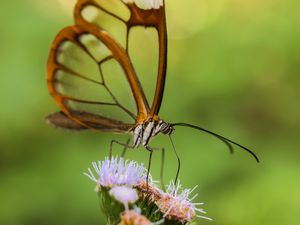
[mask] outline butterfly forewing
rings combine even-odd
[[[153,47],[159,51],[158,52],[154,59],[147,59],[146,65],[149,65],[149,62],[154,63],[146,69],[146,71],[152,72],[149,68],[157,68],[152,75],[151,73],[151,82],[145,78],[144,86],[148,93],[147,95],[152,103],[150,112],[150,118],[158,114],[162,100],[166,75],[167,53],[167,35],[164,5],[155,9],[151,9],[150,2],[144,1],[135,1],[135,4],[125,4],[126,1],[118,0],[106,1],[108,0],[79,0],[75,12],[75,20],[77,24],[81,24],[92,23],[101,28],[105,28],[117,40],[128,50],[128,44],[130,45],[131,36],[133,28],[138,27],[147,28],[151,27],[154,28],[155,32],[147,31],[144,29],[140,29],[140,33],[148,35],[142,42],[132,42],[131,46],[134,45],[139,49],[139,56],[150,54],[144,46],[151,46],[151,43],[147,45],[147,41],[154,36],[153,40],[157,41],[159,46]],[[148,76],[138,73],[140,78]],[[149,35],[149,33],[155,33],[155,36]],[[122,35],[120,36],[117,31],[121,31]],[[91,11],[91,5],[95,9]],[[123,26],[119,24],[125,24],[125,30]],[[139,8],[143,6],[148,9]],[[134,64],[135,67],[140,64]],[[144,54],[140,54],[142,50]],[[155,88],[155,91],[150,90]],[[94,15],[99,15],[98,17]]]

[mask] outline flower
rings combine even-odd
[[[163,194],[160,199],[157,200],[156,203],[160,210],[164,213],[164,217],[170,220],[174,220],[179,221],[183,223],[190,222],[197,217],[212,220],[209,218],[201,215],[197,215],[197,213],[207,213],[202,209],[197,208],[197,206],[202,205],[204,203],[191,203],[197,196],[197,194],[190,198],[190,194],[198,187],[191,189],[183,189],[179,181],[177,186],[173,181],[167,186],[166,193]]]
[[[154,9],[158,9],[162,6],[164,5],[164,0],[121,0],[126,4],[134,4],[132,3],[136,4],[139,8],[146,10]]]
[[[121,223],[120,221],[119,225],[152,225],[152,223],[144,216],[134,210],[129,210],[131,211],[125,211],[121,216]]]
[[[133,161],[125,161],[124,158],[112,157],[111,160],[107,158],[103,161],[98,161],[98,163],[94,162],[92,164],[95,172],[97,173],[98,177],[96,178],[94,174],[90,168],[88,168],[88,173],[83,173],[88,177],[99,185],[103,187],[108,187],[108,188],[116,186],[121,186],[123,185],[131,187],[138,185],[142,181],[146,180],[147,176],[147,171],[142,164],[138,164],[137,162]],[[149,181],[153,180],[149,174]]]
[[[184,224],[190,222],[199,217],[210,220],[212,219],[201,215],[197,215],[197,213],[207,213],[202,209],[198,208],[199,205],[203,205],[203,203],[195,203],[191,202],[198,196],[189,197],[191,194],[197,187],[190,189],[183,189],[179,181],[177,185],[172,181],[167,187],[166,192],[162,191],[152,184],[147,185],[147,184],[144,180],[136,187],[138,191],[140,196],[145,199],[149,200],[155,204],[160,212],[163,213],[163,217],[167,220],[178,221]]]
[[[133,203],[135,203],[138,199],[139,198],[136,190],[130,187],[124,186],[116,186],[110,189],[109,194],[115,198],[118,201],[124,204],[125,207],[128,211],[128,204]]]
[[[164,223],[186,224],[192,221],[198,217],[210,220],[210,218],[203,216],[206,212],[197,206],[203,205],[203,203],[195,203],[191,202],[198,196],[189,197],[196,188],[190,189],[183,189],[179,181],[177,185],[172,181],[167,187],[165,192],[156,187],[152,178],[143,165],[133,161],[125,161],[124,158],[112,157],[111,159],[107,158],[103,161],[93,162],[92,164],[94,171],[88,167],[88,173],[83,173],[98,184],[98,192],[100,204],[107,217],[108,224],[131,225],[158,225]],[[95,171],[97,175],[94,175]]]
[[[137,190],[138,190],[141,197],[150,199],[153,202],[155,202],[162,197],[163,193],[160,189],[159,189],[152,183],[148,183],[145,181],[143,181],[139,183],[140,184],[136,186]]]

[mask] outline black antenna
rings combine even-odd
[[[205,129],[201,127],[195,125],[184,123],[175,123],[171,124],[173,127],[178,126],[187,127],[202,131],[211,135],[217,138],[223,142],[225,144],[226,144],[232,154],[233,152],[233,146],[231,145],[235,145],[241,148],[246,151],[253,156],[258,163],[259,163],[259,159],[255,153],[246,147],[239,144],[231,140],[213,132]]]

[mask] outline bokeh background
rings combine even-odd
[[[299,223],[300,197],[300,103],[300,16],[298,0],[254,0],[250,1],[236,0],[200,0],[178,1],[166,0],[169,31],[169,56],[167,84],[160,116],[167,121],[181,121],[197,124],[231,138],[253,149],[260,157],[262,163],[258,164],[245,152],[237,148],[235,156],[230,155],[224,146],[212,137],[186,128],[177,129],[174,138],[182,163],[180,178],[185,187],[192,187],[199,184],[197,200],[206,202],[205,208],[214,222],[199,220],[195,224],[226,225],[287,225]],[[92,132],[74,133],[52,128],[44,122],[44,116],[58,109],[46,89],[45,73],[46,63],[50,45],[55,35],[62,27],[72,24],[72,7],[75,0],[9,0],[0,3],[0,149],[0,225],[46,225],[50,224],[77,225],[83,224],[87,225],[106,224],[99,209],[94,184],[82,174],[89,167],[91,162],[106,157],[110,139],[127,140],[125,136]],[[177,163],[167,138],[161,136],[158,141],[167,148],[166,180],[174,178]],[[147,152],[142,149],[129,153],[128,157],[147,163]],[[159,154],[156,153],[153,165],[153,173],[156,179],[159,168]]]

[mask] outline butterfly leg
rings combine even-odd
[[[124,148],[121,156],[122,158],[125,154],[128,148],[133,149],[134,149],[134,146],[129,145],[130,140],[129,138],[125,144],[115,140],[112,140],[110,144],[109,159],[113,158],[112,157],[113,149],[113,144],[117,144],[123,146]]]
[[[173,152],[174,152],[177,159],[178,164],[177,169],[177,170],[175,178],[175,182],[174,182],[176,186],[178,178],[181,167],[181,161],[178,154],[176,149],[172,138],[170,134],[169,137],[169,138],[172,145]]]
[[[124,158],[128,148],[129,144],[129,143],[131,139],[129,138],[126,143],[126,144],[123,149],[121,156],[123,158]]]
[[[160,176],[160,180],[162,189],[165,191],[165,187],[164,180],[163,175],[164,177],[164,171],[165,155],[165,148],[156,148],[148,146],[144,147],[150,152],[149,162],[148,165],[147,182],[147,188],[148,186],[148,180],[150,172],[151,167],[151,163],[153,151],[161,150],[162,155],[161,156],[161,161]]]
[[[148,193],[149,185],[149,178],[150,172],[152,161],[152,157],[154,149],[148,146],[144,147],[150,152],[148,163],[147,174],[146,180],[147,186],[147,191]]]
[[[163,147],[161,150],[162,155],[161,156],[161,161],[160,176],[160,180],[162,189],[165,193],[166,189],[165,191],[164,175],[164,171],[165,155],[165,150]]]

